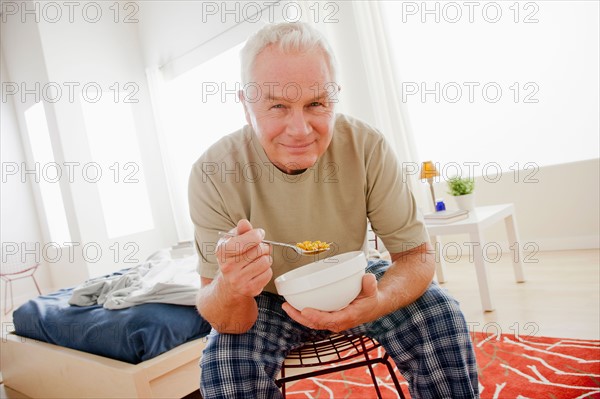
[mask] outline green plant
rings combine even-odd
[[[473,179],[465,178],[459,176],[451,178],[447,181],[448,186],[451,191],[447,192],[453,196],[458,196],[470,194],[473,192],[475,183]]]

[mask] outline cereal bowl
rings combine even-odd
[[[366,258],[363,251],[355,251],[334,256],[308,264],[304,266],[281,275],[275,279],[275,285],[279,294],[283,296],[289,304],[300,311],[307,307],[313,308],[324,311],[336,311],[345,307],[357,297],[362,287],[362,277],[365,273],[367,263]]]

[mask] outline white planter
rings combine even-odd
[[[457,206],[458,209],[472,211],[470,210],[474,210],[475,206],[474,201],[474,194],[472,193],[468,194],[459,196],[454,196],[453,198],[455,199]]]

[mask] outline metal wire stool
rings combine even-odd
[[[41,291],[34,275],[35,272],[39,266],[39,263],[25,263],[21,261],[21,257],[17,255],[18,256],[8,256],[2,260],[0,271],[0,277],[4,282],[4,315],[8,314],[14,307],[14,302],[12,285],[12,281],[27,278],[32,278],[38,292],[41,296]],[[10,308],[7,309],[7,296],[9,289],[10,291],[11,303]]]
[[[275,382],[282,390],[285,399],[285,383],[331,373],[367,366],[378,398],[382,398],[380,390],[372,365],[378,362],[386,365],[396,389],[401,399],[406,399],[396,376],[388,354],[386,353],[382,356],[371,357],[373,351],[381,346],[378,342],[365,336],[351,336],[339,334],[334,334],[323,340],[308,342],[299,348],[294,350],[289,353],[281,369],[281,377]],[[286,369],[318,367],[352,359],[364,356],[364,360],[343,364],[286,377]]]

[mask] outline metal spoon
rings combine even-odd
[[[317,254],[328,251],[331,248],[312,250],[305,250],[295,245],[284,243],[266,240],[263,239],[262,242],[273,245],[276,245],[290,248],[297,252],[298,254],[307,256]],[[223,232],[218,232],[219,236],[226,237],[236,237],[236,234],[229,233]]]

